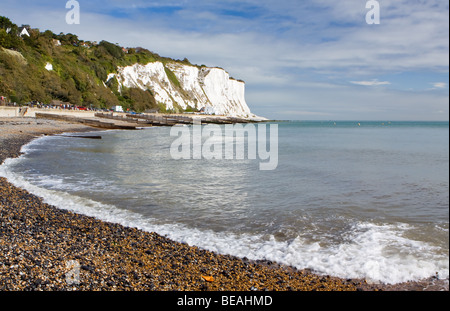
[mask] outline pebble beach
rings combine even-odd
[[[364,280],[354,279],[342,279],[331,276],[317,274],[309,270],[302,270],[268,261],[257,261],[214,253],[200,248],[171,240],[154,232],[149,232],[99,220],[48,205],[40,198],[14,186],[5,179],[0,177],[0,291],[66,291],[70,290],[89,291],[424,291],[448,290],[448,280],[428,279],[422,281],[391,285],[381,284],[370,284]],[[97,130],[87,126],[58,121],[29,118],[0,118],[0,164],[7,158],[20,156],[21,146],[40,136],[71,132],[87,132]],[[74,264],[78,274],[73,278]]]

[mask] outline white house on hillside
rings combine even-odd
[[[19,30],[19,36],[23,36],[25,35],[29,37],[30,37],[30,35],[26,27],[20,27]]]

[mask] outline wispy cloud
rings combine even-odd
[[[434,89],[443,89],[447,88],[447,86],[448,84],[444,82],[436,82],[434,83],[430,83],[432,84]]]
[[[379,81],[375,79],[376,80],[368,81],[349,81],[352,83],[357,85],[368,86],[374,86],[387,85],[391,84],[390,82],[386,81]]]
[[[365,1],[293,0],[194,0],[119,0],[79,1],[81,8],[81,25],[69,25],[65,24],[65,1],[49,0],[3,0],[0,15],[7,15],[15,22],[50,30],[75,33],[82,39],[94,41],[105,40],[125,46],[141,46],[165,56],[182,59],[186,57],[193,63],[224,67],[233,77],[245,80],[247,84],[246,96],[251,109],[258,113],[258,109],[264,107],[264,114],[272,112],[289,102],[289,112],[297,109],[306,117],[314,115],[303,114],[309,111],[325,113],[345,111],[349,114],[357,110],[359,119],[365,110],[370,117],[374,103],[359,105],[360,101],[354,95],[356,91],[384,94],[383,100],[393,95],[389,91],[396,90],[401,92],[395,94],[396,102],[412,102],[410,96],[414,92],[415,98],[421,86],[424,93],[422,103],[433,103],[441,110],[448,106],[448,94],[449,44],[449,2],[440,0],[415,1],[405,0],[380,0],[381,20],[380,25],[367,25],[365,21]],[[390,106],[382,106],[379,113],[391,116]],[[408,109],[406,104],[407,112],[420,111],[419,118],[426,116],[421,109]],[[431,89],[426,89],[427,81],[440,81],[429,85]],[[338,103],[343,107],[332,107],[330,102]]]

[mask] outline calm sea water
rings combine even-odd
[[[425,278],[438,274],[439,278],[448,278],[449,269],[449,122],[332,122],[278,122],[278,165],[275,170],[259,171],[260,160],[191,159],[173,160],[170,154],[170,147],[175,138],[170,136],[170,128],[160,127],[137,131],[102,131],[102,141],[56,136],[38,139],[24,147],[25,156],[7,161],[0,168],[0,173],[17,185],[43,197],[47,202],[59,207],[165,235],[173,239],[222,253],[257,259],[267,259],[346,278],[364,277],[376,281],[394,283]]]

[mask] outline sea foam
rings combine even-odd
[[[434,247],[423,242],[411,240],[402,236],[403,231],[409,228],[407,224],[388,225],[379,225],[367,222],[363,223],[356,223],[348,234],[347,242],[331,246],[323,246],[318,242],[310,243],[299,237],[289,241],[279,241],[272,235],[232,234],[192,228],[179,224],[160,224],[154,219],[126,210],[122,209],[110,204],[106,204],[57,190],[49,190],[32,184],[20,176],[8,170],[8,166],[14,161],[21,161],[16,159],[8,159],[0,168],[0,175],[6,178],[15,185],[43,198],[44,202],[59,208],[94,217],[100,220],[116,223],[150,232],[156,232],[177,241],[201,247],[214,252],[253,259],[265,259],[293,266],[300,269],[308,268],[318,273],[331,275],[344,278],[365,278],[370,281],[391,284],[426,278],[437,273],[440,278],[448,278],[449,272],[448,258],[430,258],[430,253],[436,253]],[[390,247],[404,248],[405,253],[389,252]]]

